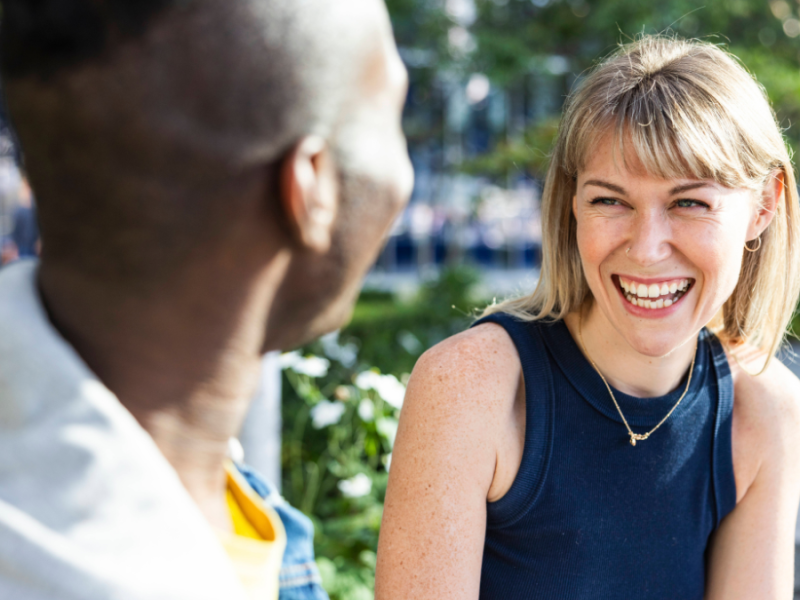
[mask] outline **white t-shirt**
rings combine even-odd
[[[23,261],[0,269],[0,600],[220,600],[244,600],[245,594],[218,539],[149,435],[91,371],[48,321],[36,287],[36,261]]]

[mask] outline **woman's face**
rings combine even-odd
[[[601,315],[634,350],[649,356],[664,356],[690,339],[714,317],[732,293],[738,281],[745,241],[757,237],[770,219],[751,190],[726,188],[712,181],[688,179],[666,180],[651,176],[638,169],[626,170],[622,160],[613,161],[611,143],[608,139],[600,144],[578,176],[576,194],[573,199],[573,212],[577,222],[577,238],[585,275]]]

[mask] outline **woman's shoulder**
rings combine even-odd
[[[749,424],[761,430],[768,430],[773,434],[780,430],[796,431],[800,435],[800,407],[800,380],[777,357],[768,361],[766,353],[752,347],[744,345],[738,348],[727,351],[734,387],[734,411],[741,409],[741,416],[747,419]]]
[[[515,403],[522,388],[522,369],[513,341],[502,327],[493,323],[484,323],[446,339],[425,352],[417,362],[409,380],[403,411],[416,415],[437,419],[441,425],[468,429],[475,425],[484,428],[483,434],[491,438],[505,434],[507,429],[515,423]]]
[[[444,340],[426,351],[416,363],[411,379],[422,380],[428,385],[449,387],[455,385],[463,391],[467,389],[478,391],[486,388],[515,389],[521,374],[521,365],[515,345],[507,331],[499,324],[492,322],[484,322]]]
[[[439,456],[446,455],[463,466],[470,465],[473,471],[486,473],[480,487],[483,500],[495,501],[505,494],[513,482],[522,459],[525,434],[525,398],[521,364],[513,340],[502,326],[489,322],[479,324],[434,346],[419,359],[410,378],[401,418],[401,434],[409,427],[428,432],[428,439],[433,439]]]
[[[795,467],[800,447],[800,380],[783,364],[777,358],[767,361],[767,354],[746,344],[727,351],[734,385],[733,448],[738,500],[743,497],[765,466],[778,468],[774,470],[777,476],[786,475],[800,477],[800,471]]]

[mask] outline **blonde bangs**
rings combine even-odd
[[[577,116],[564,141],[565,152],[563,167],[573,178],[584,168],[592,150],[601,146],[607,136],[613,136],[612,150],[615,161],[619,159],[626,170],[666,179],[685,179],[712,180],[726,187],[760,189],[765,178],[775,165],[756,160],[744,142],[742,132],[720,109],[719,100],[698,92],[695,83],[658,74],[631,90],[626,90],[616,98],[606,98],[605,105]]]

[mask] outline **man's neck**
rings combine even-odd
[[[215,282],[212,273],[195,272],[160,288],[157,294],[106,286],[73,270],[41,264],[39,286],[52,323],[99,378],[142,425],[177,472],[187,490],[213,526],[227,531],[232,527],[225,503],[225,461],[229,439],[238,433],[258,381],[267,314],[271,305],[270,285],[252,286],[248,293],[237,292],[237,286],[218,278]]]

